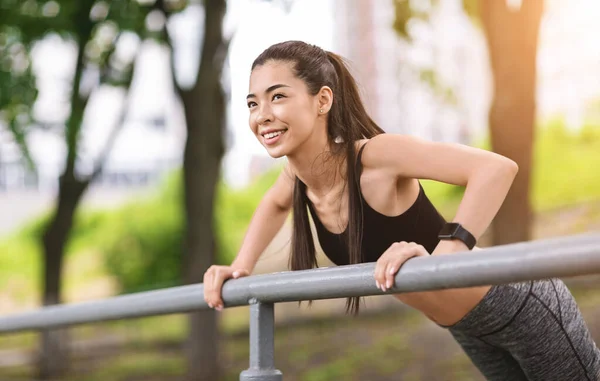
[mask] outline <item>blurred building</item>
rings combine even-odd
[[[347,0],[335,0],[334,18],[335,50],[347,58],[356,77],[360,84],[367,107],[374,119],[386,132],[416,135],[428,139],[466,143],[481,136],[486,129],[490,87],[483,36],[471,23],[463,12],[461,0],[445,0],[432,13],[431,23],[415,22],[409,26],[414,42],[408,43],[399,37],[393,28],[395,14],[393,1]]]
[[[546,0],[546,8],[540,29],[540,39],[538,49],[538,91],[537,95],[538,115],[544,119],[561,115],[569,129],[578,129],[587,122],[600,123],[600,43],[600,24],[598,20],[600,13],[600,3],[596,0],[579,0],[567,2],[559,0]]]

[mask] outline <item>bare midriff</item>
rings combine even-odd
[[[482,300],[492,286],[482,286],[478,287],[441,290],[422,292],[395,294],[394,297],[404,303],[420,311],[437,324],[445,326],[450,326],[458,322],[466,315]]]

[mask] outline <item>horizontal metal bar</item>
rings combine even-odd
[[[493,247],[478,251],[415,258],[407,261],[397,274],[395,286],[386,293],[397,293],[498,284],[555,277],[567,277],[600,273],[600,233],[527,242]],[[223,296],[226,307],[245,305],[259,301],[265,303],[378,295],[383,293],[375,286],[373,275],[375,262],[356,265],[259,275],[228,281],[223,285]],[[203,285],[200,284],[114,297],[109,299],[46,307],[38,310],[0,318],[0,333],[62,326],[110,320],[186,312],[207,308],[203,298]]]

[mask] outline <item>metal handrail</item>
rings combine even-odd
[[[389,294],[499,284],[556,277],[567,277],[600,273],[600,234],[585,234],[498,246],[477,251],[414,258],[407,261],[401,268],[395,278],[395,285],[385,293]],[[281,302],[326,299],[384,294],[376,285],[373,277],[375,263],[364,264],[250,276],[225,282],[222,292],[225,307],[251,305],[250,335],[251,339],[251,367],[240,375],[240,380],[281,381],[281,373],[273,367],[273,304]],[[78,324],[120,319],[188,312],[208,308],[203,296],[203,285],[199,284],[113,297],[108,299],[45,307],[37,310],[0,318],[0,334],[10,332],[45,329]]]

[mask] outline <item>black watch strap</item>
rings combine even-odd
[[[450,222],[451,223],[446,223],[439,233],[438,238],[441,240],[448,240],[457,239],[463,242],[467,246],[469,250],[473,249],[476,243],[475,237],[467,230],[458,223]]]

